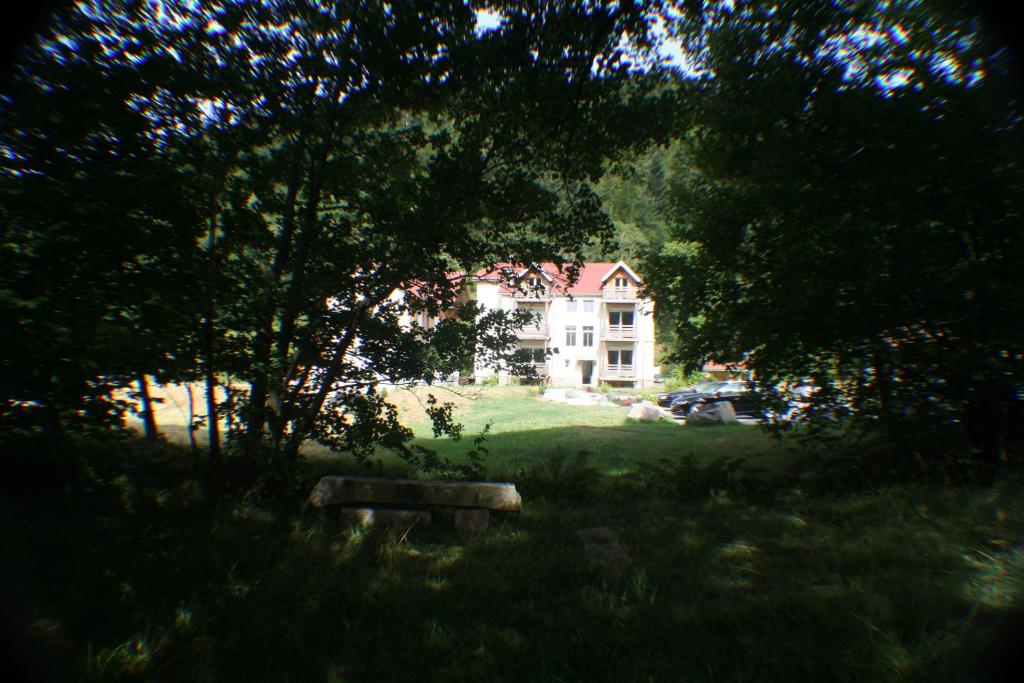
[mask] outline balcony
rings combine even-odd
[[[527,302],[536,301],[545,301],[550,300],[551,296],[550,290],[546,288],[535,288],[521,287],[513,290],[512,295],[515,300]]]
[[[534,372],[536,377],[545,378],[548,376],[548,368],[546,362],[533,362],[526,365],[532,365]],[[520,375],[520,377],[526,377],[525,373],[524,375]]]
[[[518,339],[547,339],[549,336],[549,326],[546,324],[539,324],[537,325],[527,325],[517,332]]]
[[[601,379],[629,379],[631,380],[636,378],[636,370],[634,365],[614,364],[608,364],[606,363],[601,365],[600,372]]]
[[[603,291],[603,298],[613,300],[634,300],[638,298],[638,290],[634,287],[627,287],[623,288],[611,287],[606,287]]]
[[[611,341],[622,340],[632,340],[636,338],[636,325],[614,324],[608,324],[602,327],[601,339]]]

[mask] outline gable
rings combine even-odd
[[[602,285],[607,285],[609,281],[616,277],[626,277],[635,286],[640,286],[642,283],[640,279],[624,262],[620,261],[613,266],[602,278]]]
[[[516,267],[512,274],[513,279],[519,283],[525,283],[530,276],[542,276],[553,294],[590,295],[600,296],[607,282],[618,273],[629,280],[630,286],[638,288],[642,286],[642,282],[635,272],[623,261],[617,263],[605,262],[590,262],[583,264],[579,272],[579,278],[572,286],[568,286],[566,275],[551,263],[536,264],[532,267]],[[507,273],[502,270],[511,268],[510,264],[494,264],[496,265],[478,270],[475,275],[476,279],[499,284],[501,293],[512,293],[515,288],[508,285]]]

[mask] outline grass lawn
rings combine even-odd
[[[490,425],[490,430],[484,443],[488,451],[485,465],[491,478],[513,477],[524,469],[556,457],[571,457],[585,451],[589,463],[606,473],[621,474],[634,471],[642,463],[692,454],[703,462],[722,457],[747,458],[768,461],[786,452],[787,448],[755,427],[737,425],[712,428],[687,428],[668,419],[655,423],[642,423],[627,419],[628,408],[615,406],[575,406],[542,400],[536,387],[468,387],[456,394],[444,388],[432,390],[439,400],[455,404],[455,419],[465,426],[463,439],[433,438],[429,421],[422,406],[428,391],[424,388],[396,391],[387,398],[399,407],[403,418],[417,436],[416,442],[432,449],[456,462],[464,461],[464,455],[472,446],[472,439]],[[329,461],[334,457],[314,447],[307,451],[315,461]],[[397,458],[381,454],[385,466],[398,467]]]
[[[344,526],[336,513],[303,507],[315,471],[352,468],[339,457],[313,454],[310,477],[290,496],[205,507],[180,452],[135,445],[116,451],[98,447],[88,454],[88,486],[66,496],[37,461],[3,473],[5,509],[0,532],[12,550],[0,581],[8,612],[23,615],[31,630],[9,640],[22,659],[57,680],[286,681],[996,681],[1001,651],[1019,656],[1024,590],[1024,481],[1018,471],[993,486],[951,487],[908,483],[863,485],[850,475],[745,427],[688,429],[671,424],[626,424],[624,409],[567,407],[537,402],[526,388],[508,388],[459,401],[468,436],[492,421],[490,472],[513,474],[525,501],[522,514],[493,518],[488,533],[464,539],[445,526],[369,531]],[[624,555],[618,564],[589,558],[576,530],[604,526],[619,539]],[[402,406],[424,439],[430,438],[414,406]],[[745,456],[753,468],[732,467],[724,456]],[[455,458],[459,444],[436,442]]]

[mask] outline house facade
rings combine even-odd
[[[600,385],[643,387],[653,386],[658,369],[654,362],[655,339],[654,302],[641,294],[642,281],[625,262],[593,262],[584,264],[577,281],[570,285],[567,277],[550,263],[519,269],[510,280],[507,269],[482,270],[475,274],[475,299],[486,309],[512,310],[524,308],[536,314],[536,322],[519,331],[519,346],[522,353],[530,355],[539,378],[547,384],[580,387]],[[494,374],[490,368],[477,366],[474,379],[480,383]],[[506,384],[512,378],[506,373],[499,373],[499,381]]]

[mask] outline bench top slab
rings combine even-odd
[[[310,504],[316,507],[335,505],[381,505],[472,508],[514,512],[521,510],[521,497],[513,483],[477,482],[457,482],[403,479],[386,479],[369,477],[325,476],[315,486],[309,497]]]

